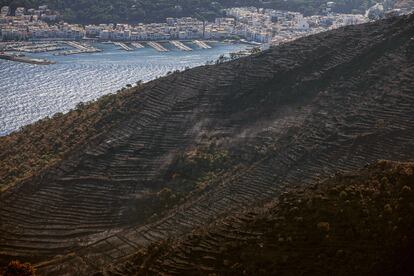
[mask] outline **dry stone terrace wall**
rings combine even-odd
[[[404,271],[404,263],[410,265],[410,257],[403,253],[401,237],[412,240],[413,216],[409,207],[414,194],[410,191],[413,184],[413,163],[402,163],[382,161],[358,171],[336,176],[320,183],[303,187],[289,187],[274,201],[258,208],[244,210],[194,231],[190,234],[178,239],[156,243],[111,270],[109,275],[160,275],[229,274],[233,275],[246,274],[270,275],[277,271],[278,275],[297,275],[307,271],[314,275],[326,274],[345,275],[378,275],[405,275],[409,274],[396,273],[395,268]]]
[[[129,105],[139,106],[138,110],[97,141],[91,142],[81,151],[77,151],[41,177],[16,186],[1,195],[0,218],[0,261],[17,258],[38,263],[40,274],[90,273],[120,261],[144,245],[171,236],[179,236],[243,206],[249,206],[273,198],[284,185],[306,184],[339,171],[347,171],[379,159],[410,160],[414,151],[414,93],[414,16],[351,27],[302,39],[238,61],[212,66],[200,67],[146,84],[139,94],[130,96]],[[235,153],[234,158],[240,158],[242,170],[231,169],[223,174],[201,194],[197,194],[151,223],[127,215],[129,200],[137,198],[147,189],[160,190],[165,184],[160,179],[177,153],[208,143],[212,140]]]

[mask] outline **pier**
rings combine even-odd
[[[160,52],[165,52],[170,51],[164,47],[160,44],[156,42],[148,42],[147,44],[151,47]]]
[[[182,42],[173,40],[174,41],[170,41],[170,43],[179,49],[185,51],[192,51],[192,49],[184,44]]]
[[[204,41],[194,40],[193,43],[195,44],[200,48],[204,49],[208,49],[213,48],[205,42]]]
[[[142,44],[137,42],[133,42],[132,44],[131,42],[131,45],[138,49],[146,48],[142,45]]]
[[[64,43],[76,49],[77,50],[69,50],[57,53],[53,55],[69,55],[87,53],[91,53],[100,52],[103,50],[90,46],[86,46],[81,44],[77,42],[69,41],[65,41]]]
[[[125,44],[125,43],[118,42],[114,42],[114,45],[116,45],[122,48],[123,50],[128,51],[132,51],[133,49]]]
[[[87,50],[88,48],[84,46],[77,42],[71,41],[65,41],[64,43],[70,46],[79,50]]]
[[[32,44],[19,46],[12,49],[13,50],[21,52],[36,53],[47,52],[52,51],[63,50],[64,48],[60,46],[56,43],[44,43],[42,44]]]

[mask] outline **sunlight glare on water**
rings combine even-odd
[[[236,44],[220,44],[213,44],[213,49],[199,49],[189,44],[195,51],[187,52],[177,50],[166,44],[170,51],[160,53],[151,48],[137,49],[131,52],[124,51],[111,44],[97,44],[96,46],[104,50],[100,53],[65,56],[55,56],[50,53],[35,54],[31,56],[53,60],[58,64],[43,66],[0,60],[0,135],[5,135],[23,126],[59,112],[66,112],[75,107],[77,103],[90,101],[109,93],[113,93],[128,84],[133,84],[140,80],[147,81],[164,75],[169,71],[202,65],[208,61],[215,60],[222,54],[245,49],[246,45]]]

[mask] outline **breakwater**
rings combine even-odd
[[[31,64],[42,65],[46,65],[55,64],[56,62],[44,59],[39,59],[27,57],[23,55],[19,55],[9,54],[0,53],[0,59],[12,61],[27,63]]]

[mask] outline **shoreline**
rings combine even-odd
[[[59,112],[67,112],[79,102],[85,102],[96,99],[104,95],[114,93],[130,84],[134,85],[139,80],[147,82],[177,70],[183,70],[187,67],[192,68],[196,66],[202,66],[209,62],[215,61],[220,55],[238,51],[245,48],[245,45],[234,45],[220,44],[207,51],[197,49],[193,52],[173,51],[166,53],[161,53],[149,48],[127,52],[119,50],[111,45],[103,47],[104,53],[86,54],[81,54],[77,56],[54,56],[52,52],[26,56],[36,58],[57,61],[54,66],[39,66],[18,64],[17,62],[10,62],[0,59],[0,66],[3,70],[0,77],[0,81],[5,92],[0,96],[0,136],[5,136],[21,127],[48,116],[50,117]],[[20,99],[28,98],[30,101],[17,101],[12,103],[6,99],[14,95],[19,95]],[[25,109],[18,110],[12,108],[12,104],[18,105]]]

